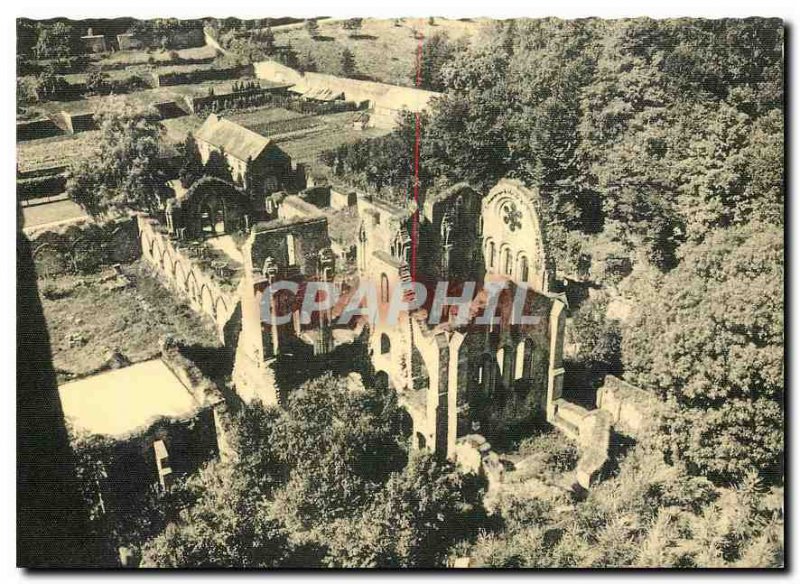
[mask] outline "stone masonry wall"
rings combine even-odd
[[[158,222],[146,216],[139,216],[138,223],[141,243],[142,257],[150,264],[166,283],[168,287],[187,300],[194,310],[211,318],[215,323],[219,337],[224,341],[225,326],[235,313],[238,297],[237,293],[226,291],[192,259],[180,250],[167,235],[158,230]]]

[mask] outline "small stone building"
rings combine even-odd
[[[195,135],[203,163],[206,164],[212,151],[223,153],[231,169],[233,180],[254,195],[264,195],[283,189],[294,190],[296,186],[291,158],[271,140],[253,131],[215,114],[211,114]]]
[[[81,37],[81,41],[87,53],[103,53],[107,51],[107,47],[104,34],[99,35],[93,34],[92,28],[89,28],[86,35]]]
[[[187,239],[200,239],[245,230],[256,215],[251,199],[234,185],[214,177],[203,177],[195,182],[181,198],[172,199],[168,201],[165,214],[167,228],[170,234]]]

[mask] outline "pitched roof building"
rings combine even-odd
[[[230,167],[233,180],[239,184],[244,185],[250,192],[257,193],[274,192],[293,179],[291,158],[270,139],[238,124],[215,114],[211,114],[195,135],[203,163],[207,163],[212,151],[223,153]],[[249,178],[251,184],[246,184]]]

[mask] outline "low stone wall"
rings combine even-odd
[[[303,79],[303,74],[298,71],[284,65],[275,61],[268,60],[254,63],[255,74],[258,78],[280,83],[299,84]]]
[[[56,195],[63,193],[66,189],[67,177],[66,173],[59,173],[57,174],[41,176],[30,178],[18,179],[16,182],[17,199],[20,201],[26,201],[30,199],[39,199]]]
[[[559,399],[554,402],[554,412],[548,419],[553,425],[578,443],[580,455],[576,472],[576,482],[586,490],[596,481],[603,469],[609,456],[609,450],[612,431],[612,418],[610,414],[602,409],[588,410],[576,404],[563,399]]]
[[[289,83],[304,91],[313,90],[322,90],[337,93],[342,93],[348,102],[369,104],[375,114],[370,119],[370,125],[390,129],[395,126],[397,116],[401,111],[419,112],[428,110],[432,99],[439,96],[439,93],[411,87],[405,87],[370,81],[346,78],[327,74],[310,72],[302,73],[273,61],[261,61],[253,64],[255,74],[258,78],[280,83]]]
[[[202,374],[197,365],[183,354],[181,345],[169,336],[161,339],[162,360],[165,364],[189,391],[200,405],[205,408],[210,408],[213,414],[213,418],[217,449],[221,459],[225,460],[236,457],[232,434],[232,418],[222,393],[218,386]]]
[[[330,207],[337,210],[357,205],[357,198],[356,191],[352,189],[331,188],[330,193]]]
[[[234,66],[233,67],[196,69],[189,71],[178,71],[159,73],[155,72],[151,74],[152,83],[154,87],[158,87],[200,83],[208,81],[217,81],[231,79],[236,79],[240,77],[251,77],[253,73],[253,69],[252,65]]]
[[[127,218],[118,221],[101,224],[91,222],[80,225],[70,225],[35,233],[32,237],[31,242],[37,273],[40,277],[47,277],[69,272],[78,273],[95,271],[104,265],[132,262],[139,257],[140,251],[137,224],[133,218]]]
[[[16,124],[17,132],[16,139],[18,142],[45,138],[62,134],[62,129],[57,126],[50,118],[41,118],[33,120],[20,122]]]
[[[158,221],[146,216],[137,217],[142,256],[166,282],[167,286],[189,302],[192,309],[214,320],[220,340],[225,340],[225,327],[236,311],[239,296],[223,289],[196,261],[180,250],[167,234],[160,231]]]
[[[658,418],[663,406],[661,402],[656,395],[634,386],[612,375],[607,375],[604,381],[604,385],[598,390],[596,400],[597,408],[608,412],[611,417],[612,423],[617,430],[635,438],[649,428],[652,422]]]
[[[612,427],[611,416],[604,410],[593,410],[584,417],[579,427],[579,435],[580,455],[576,471],[577,482],[586,490],[596,481],[608,459]]]
[[[67,133],[72,134],[98,129],[93,113],[89,112],[71,113],[64,111],[54,115],[54,119]]]

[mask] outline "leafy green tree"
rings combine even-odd
[[[86,156],[75,162],[70,169],[67,184],[67,194],[93,216],[130,209],[142,210],[154,213],[166,196],[165,181],[158,164],[159,140],[162,129],[153,111],[136,107],[119,99],[111,99],[94,115],[101,128],[94,149]]]
[[[312,39],[316,39],[319,35],[319,26],[316,19],[307,19],[305,22],[305,28],[309,35]]]
[[[179,172],[179,178],[183,187],[188,189],[193,183],[204,175],[204,168],[196,140],[191,132],[189,132],[180,148],[182,159],[182,163]]]
[[[47,68],[36,79],[33,85],[33,96],[37,102],[42,102],[52,100],[64,99],[67,95],[70,87],[66,80],[62,76],[54,74],[51,69]]]
[[[621,334],[619,322],[606,316],[608,300],[604,299],[598,301],[588,300],[584,302],[572,317],[572,328],[575,341],[580,344],[579,359],[587,368],[591,380],[599,383],[608,374],[619,374],[621,370]]]
[[[51,24],[40,23],[38,26],[38,34],[36,43],[34,47],[34,52],[38,59],[59,58],[66,58],[78,53],[80,40],[80,34],[74,26],[64,22],[56,22]]]
[[[356,72],[356,63],[354,55],[349,49],[345,48],[342,53],[341,60],[341,67],[342,75],[348,77],[352,77]]]
[[[442,68],[452,59],[456,49],[456,45],[450,41],[446,32],[438,31],[424,40],[422,47],[420,70],[420,86],[425,89],[436,91],[442,91],[445,87],[442,78]],[[416,64],[412,73],[412,79],[416,84],[417,78]]]
[[[246,488],[247,484],[241,480],[232,467],[218,464],[207,466],[188,482],[187,488],[197,492],[196,502],[182,513],[180,520],[169,524],[162,533],[148,542],[142,549],[142,565],[146,567],[171,568],[269,568],[280,567],[288,558],[290,551],[287,532],[271,515],[268,501],[257,491]]]
[[[401,469],[406,461],[405,446],[401,433],[402,417],[393,391],[353,386],[346,380],[328,374],[307,382],[291,395],[284,413],[277,422],[273,434],[275,447],[291,470],[287,486],[277,498],[280,502],[277,506],[293,521],[304,527],[327,522],[340,517],[352,515],[365,505],[391,472]]]
[[[275,50],[275,38],[274,33],[271,26],[267,26],[259,35],[259,39],[262,45],[264,51],[269,55],[273,54]]]
[[[204,167],[204,174],[207,176],[212,176],[231,183],[233,182],[232,171],[230,166],[228,163],[223,149],[211,151]]]
[[[561,488],[540,488],[536,495],[508,493],[500,502],[498,510],[503,519],[503,529],[481,534],[467,552],[480,568],[601,568],[636,567],[640,568],[779,567],[783,564],[783,543],[780,533],[783,528],[783,488],[768,488],[750,474],[734,487],[716,487],[703,477],[691,476],[683,466],[666,464],[661,453],[640,441],[621,461],[619,472],[592,488],[583,502],[571,505]]]
[[[780,475],[783,454],[784,346],[783,230],[779,227],[757,223],[714,232],[701,243],[684,246],[680,265],[654,287],[646,286],[639,293],[635,312],[624,328],[622,348],[626,378],[639,385],[657,391],[672,407],[667,423],[669,450],[693,469],[717,480],[737,480],[753,469],[773,478]]]
[[[356,568],[375,567],[384,568],[443,567],[450,544],[474,533],[475,524],[485,517],[479,499],[482,492],[475,476],[459,474],[451,463],[438,461],[431,453],[417,453],[411,457],[407,467],[401,472],[392,474],[387,482],[357,518],[336,521],[332,527],[326,563],[331,566]]]
[[[98,70],[94,70],[87,75],[85,83],[87,92],[100,95],[106,94],[110,92],[112,88],[110,79],[108,74]]]
[[[363,23],[363,18],[349,18],[343,22],[342,27],[344,30],[349,31],[349,36],[354,37],[358,35],[362,27]]]
[[[38,28],[35,22],[24,18],[17,18],[17,55],[22,56],[29,57],[33,56],[33,52],[37,41],[38,33]]]

